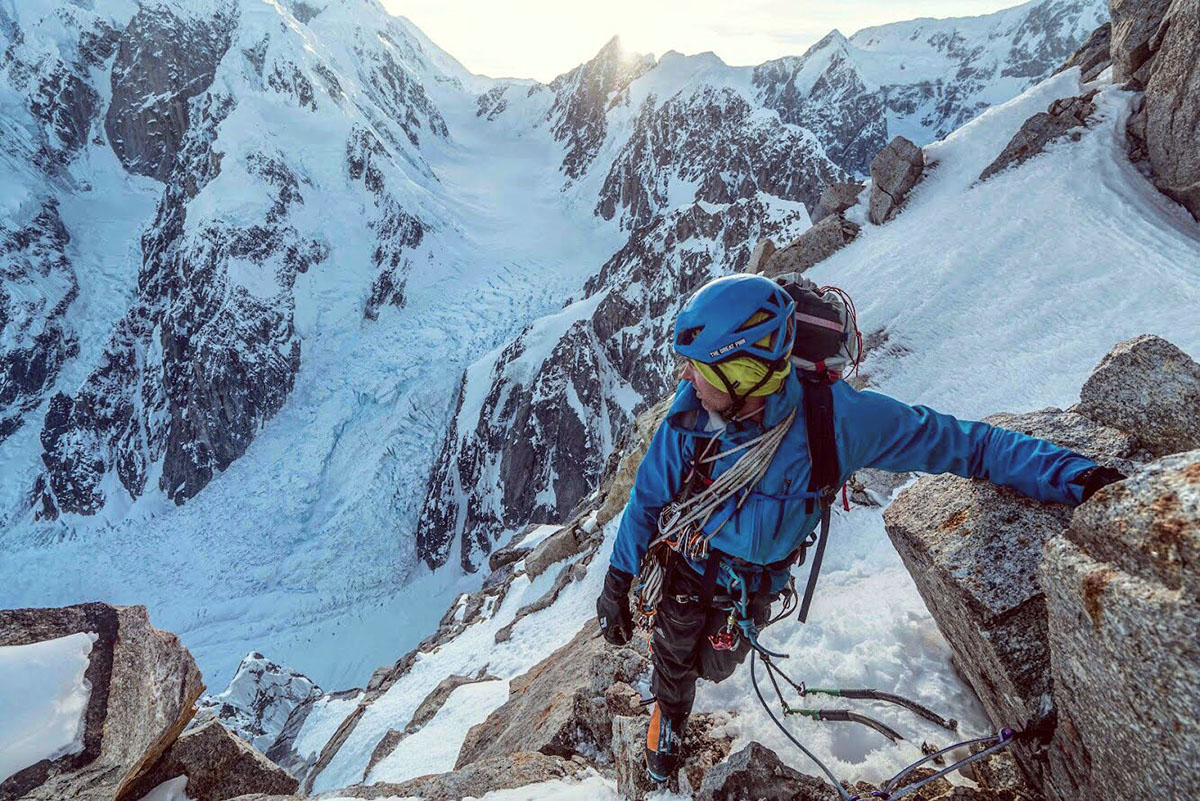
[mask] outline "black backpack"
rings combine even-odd
[[[836,447],[831,385],[842,377],[857,370],[862,343],[853,302],[845,292],[835,287],[820,287],[795,272],[775,278],[795,302],[795,337],[790,359],[801,380],[805,421],[812,474],[807,491],[818,494],[821,513],[820,534],[814,539],[805,539],[798,562],[803,563],[805,550],[815,543],[816,548],[799,614],[800,621],[805,623],[816,584],[829,532],[831,511],[840,483],[840,468]],[[806,513],[812,514],[814,501],[810,498],[806,504]]]

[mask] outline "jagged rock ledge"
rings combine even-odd
[[[1036,790],[1054,801],[1078,798],[1127,799],[1167,794],[1185,798],[1200,792],[1196,746],[1183,734],[1200,726],[1200,657],[1193,645],[1200,618],[1200,579],[1200,453],[1195,420],[1200,388],[1200,365],[1163,339],[1147,335],[1116,346],[1082,387],[1082,402],[1071,409],[993,416],[992,423],[1052,440],[1126,472],[1131,478],[1103,490],[1076,510],[1037,504],[1007,489],[950,476],[924,477],[899,495],[883,515],[888,532],[955,655],[956,662],[997,727],[1010,726],[1031,734],[1014,748],[1021,769]]]

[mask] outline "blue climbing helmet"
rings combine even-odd
[[[676,318],[673,348],[683,357],[709,364],[740,356],[752,356],[770,364],[785,363],[793,347],[795,302],[780,285],[761,275],[740,274],[721,277],[710,281],[694,294]],[[763,313],[756,322],[749,322],[759,311]]]

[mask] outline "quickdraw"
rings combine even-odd
[[[997,735],[956,742],[939,750],[922,743],[922,758],[910,764],[888,780],[876,791],[851,795],[826,765],[792,735],[772,711],[760,689],[756,669],[756,658],[760,657],[785,715],[801,715],[815,720],[854,722],[871,727],[895,743],[904,739],[899,733],[877,720],[850,710],[799,709],[790,707],[784,699],[777,677],[781,678],[802,696],[819,694],[848,698],[882,701],[904,707],[950,731],[957,731],[958,722],[953,719],[945,719],[917,702],[893,694],[867,689],[845,690],[807,687],[803,682],[794,682],[773,661],[773,655],[754,640],[752,646],[750,667],[752,683],[758,699],[772,721],[793,744],[821,769],[844,801],[863,801],[867,799],[881,799],[888,801],[905,797],[931,782],[964,766],[985,758],[1011,745],[1019,735],[1010,728],[1004,728]],[[957,748],[984,745],[979,751],[942,768],[931,775],[901,786],[902,781],[918,768],[930,762],[940,765],[944,764],[944,756]]]

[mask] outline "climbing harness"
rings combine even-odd
[[[768,469],[772,460],[795,417],[794,410],[785,420],[753,439],[714,454],[718,438],[711,438],[693,462],[679,497],[660,511],[659,534],[649,545],[639,581],[639,624],[649,629],[665,584],[671,551],[676,551],[696,562],[706,562],[710,556],[709,542],[736,515]],[[718,460],[738,453],[742,454],[734,464],[714,480],[707,477]],[[716,512],[732,500],[736,502],[710,533],[703,529]],[[705,485],[702,489],[694,490],[698,483]]]

